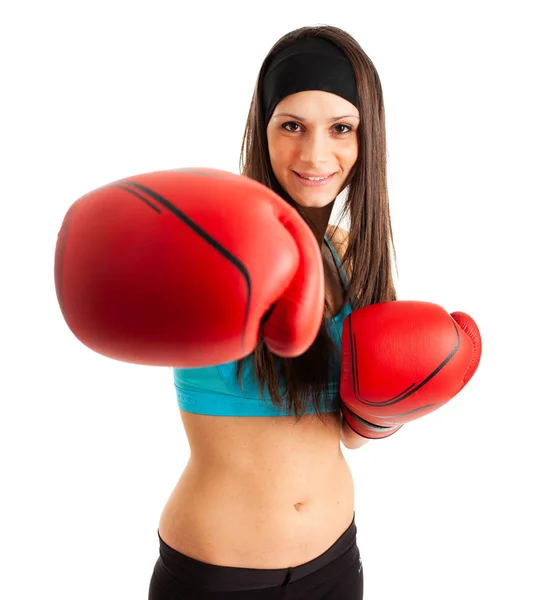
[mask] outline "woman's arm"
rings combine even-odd
[[[366,444],[369,440],[358,435],[350,428],[342,414],[341,415],[341,440],[347,449],[356,449],[361,447]],[[340,258],[344,257],[347,248],[349,235],[347,231],[340,227],[335,227],[329,224],[327,228],[327,235],[331,240]]]
[[[349,426],[342,414],[341,417],[341,440],[347,449],[356,449],[361,447],[366,444],[369,440],[355,433]]]

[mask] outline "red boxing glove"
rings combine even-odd
[[[344,321],[342,337],[342,374],[340,391],[343,415],[351,429],[361,436],[370,439],[380,439],[393,434],[405,423],[432,412],[453,398],[471,379],[480,361],[482,345],[480,333],[475,322],[467,314],[460,312],[449,314],[437,304],[413,301],[393,301],[374,304],[352,312]]]
[[[184,169],[148,173],[117,181],[88,193],[75,202],[67,212],[58,236],[55,259],[55,281],[58,300],[67,325],[79,340],[94,351],[120,361],[157,366],[198,367],[224,363],[246,356],[254,350],[262,327],[267,346],[278,355],[288,357],[300,355],[312,344],[318,332],[324,307],[324,275],[320,250],[314,235],[295,209],[267,187],[247,177],[213,169]]]

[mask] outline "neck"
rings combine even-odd
[[[336,199],[335,198],[325,206],[318,208],[314,208],[299,206],[283,188],[273,175],[274,184],[273,188],[276,193],[292,206],[295,207],[302,216],[312,231],[322,251],[324,238]]]
[[[335,199],[325,206],[318,208],[302,207],[298,206],[298,210],[310,227],[321,249],[322,247],[326,231],[331,215],[335,201]]]
[[[283,198],[296,208],[303,217],[311,229],[321,250],[323,246],[324,238],[331,214],[335,203],[336,197],[329,203],[325,206],[317,208],[299,206],[280,185],[274,177],[274,190]]]

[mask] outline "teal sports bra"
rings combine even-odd
[[[259,383],[253,372],[254,368],[251,360],[246,360],[243,366],[242,388],[237,379],[237,361],[230,362],[208,367],[192,368],[173,368],[173,375],[178,404],[180,409],[187,412],[215,416],[289,416],[295,414],[283,408],[277,408],[271,401],[267,390],[264,391],[264,400],[261,396]],[[328,393],[321,398],[321,412],[336,412],[340,411],[339,394],[339,387],[341,368],[340,364],[333,364],[333,374]],[[353,309],[348,301],[334,317],[327,319],[329,334],[336,345],[340,348],[343,320]],[[345,289],[348,285],[348,279],[339,257],[330,241],[325,235],[325,241],[332,254]],[[310,401],[303,414],[315,413],[315,409]]]

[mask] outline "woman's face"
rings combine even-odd
[[[277,105],[267,127],[267,136],[270,159],[274,174],[282,187],[298,205],[305,207],[321,207],[331,203],[340,191],[358,156],[357,130],[359,123],[359,111],[353,104],[341,97],[328,92],[312,90],[295,93],[286,97]],[[325,178],[320,180],[314,180],[309,178]]]

